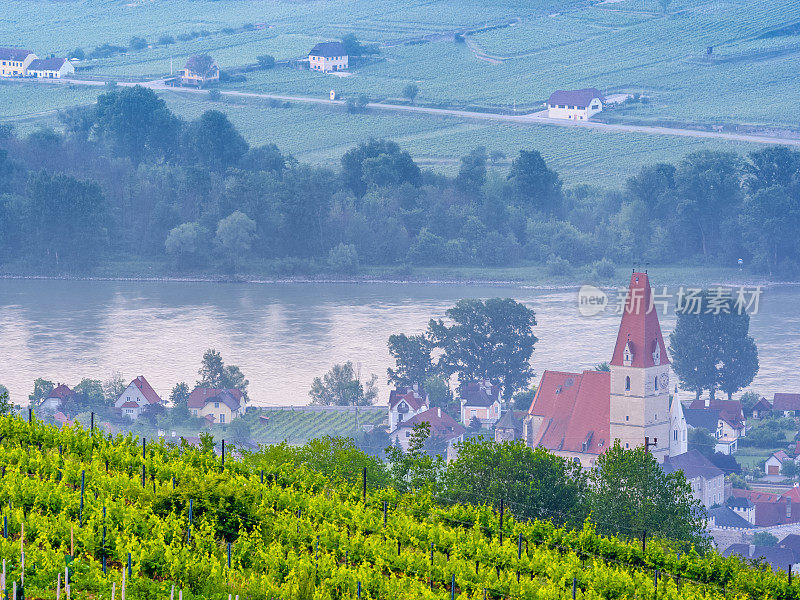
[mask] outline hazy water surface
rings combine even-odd
[[[512,297],[536,310],[538,343],[532,360],[538,375],[545,369],[580,370],[610,359],[619,319],[611,313],[589,318],[579,317],[576,307],[576,290],[548,290],[475,284],[305,283],[246,284],[190,282],[142,282],[35,280],[0,280],[0,382],[9,388],[14,403],[26,403],[34,379],[39,376],[73,385],[84,377],[104,380],[115,369],[129,379],[143,374],[164,398],[177,381],[195,382],[202,351],[212,346],[221,352],[225,361],[239,365],[250,382],[250,395],[256,405],[306,404],[311,381],[335,363],[351,360],[361,366],[362,375],[378,374],[382,392],[381,402],[386,402],[385,370],[392,363],[385,346],[389,334],[397,332],[416,333],[424,329],[430,317],[439,317],[460,298]],[[761,370],[752,388],[769,397],[776,391],[800,392],[800,286],[785,286],[765,289],[759,313],[751,319],[751,332],[759,346]],[[665,337],[675,324],[672,315],[661,318]]]

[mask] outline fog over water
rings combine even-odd
[[[387,401],[386,370],[392,363],[385,344],[390,333],[421,333],[430,318],[440,316],[460,298],[511,297],[535,309],[538,324],[534,331],[539,339],[533,358],[537,381],[544,369],[579,370],[610,359],[620,318],[611,311],[589,318],[578,315],[576,290],[549,290],[510,285],[460,284],[331,283],[246,283],[89,281],[0,279],[0,382],[9,388],[13,402],[25,405],[36,376],[74,385],[83,377],[104,380],[115,369],[129,379],[143,374],[165,399],[178,380],[194,385],[203,350],[212,347],[220,351],[226,363],[239,365],[250,382],[250,396],[255,405],[307,404],[311,380],[339,362],[350,360],[360,365],[362,376],[378,374],[382,404]],[[751,318],[751,333],[758,344],[761,369],[751,388],[770,398],[775,391],[800,392],[800,375],[797,368],[800,351],[800,286],[768,287],[761,297],[759,313]],[[674,315],[660,316],[665,338],[674,326]]]

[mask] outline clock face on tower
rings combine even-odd
[[[669,377],[668,373],[662,373],[659,378],[659,385],[660,389],[666,390],[668,389],[669,381]]]

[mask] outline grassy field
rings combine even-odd
[[[124,46],[134,34],[154,43],[162,35],[195,37],[82,64],[86,76],[123,80],[160,78],[181,67],[187,55],[208,51],[224,69],[253,63],[260,54],[273,54],[278,60],[302,57],[315,42],[355,32],[363,41],[382,44],[381,55],[342,78],[284,66],[246,73],[247,81],[226,86],[248,91],[327,97],[331,88],[348,97],[363,93],[375,100],[395,101],[410,80],[420,85],[418,103],[526,111],[537,110],[553,89],[595,86],[609,92],[641,92],[648,101],[602,112],[600,118],[611,121],[734,123],[796,128],[799,122],[789,100],[800,95],[800,37],[780,29],[800,21],[800,4],[794,0],[673,0],[665,15],[656,0],[605,2],[537,0],[522,5],[505,0],[489,5],[449,0],[425,0],[410,4],[392,0],[372,2],[261,0],[138,0],[126,3],[116,0],[8,0],[0,17],[0,43],[26,46],[41,54],[109,43]],[[749,152],[751,145],[658,136],[472,122],[431,116],[365,113],[353,115],[330,109],[296,106],[278,109],[257,101],[215,103],[174,93],[164,94],[172,109],[189,119],[212,107],[226,111],[252,144],[274,142],[303,161],[334,165],[349,147],[372,136],[397,139],[422,164],[450,174],[456,171],[459,157],[480,144],[511,157],[520,149],[537,148],[569,183],[594,183],[614,187],[645,163],[676,160],[701,147]],[[14,122],[23,134],[40,125],[57,125],[56,112],[59,107],[91,102],[100,90],[37,88],[33,94],[22,84],[0,85],[0,120]],[[465,32],[468,43],[458,43],[452,34]]]

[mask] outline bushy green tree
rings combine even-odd
[[[203,356],[201,366],[198,372],[200,378],[196,385],[197,387],[223,389],[238,389],[243,393],[245,398],[247,398],[247,389],[249,382],[244,376],[239,367],[234,365],[225,365],[219,352],[214,349],[207,349]]]
[[[366,381],[362,382],[356,373],[352,361],[334,365],[322,378],[318,377],[314,378],[309,394],[314,405],[355,406],[373,405],[378,392],[376,386],[377,376],[373,375]]]
[[[214,242],[219,251],[223,256],[234,271],[239,265],[241,260],[250,250],[256,235],[256,223],[241,211],[235,211],[228,216],[218,222]]]
[[[432,359],[433,342],[425,333],[417,335],[409,336],[402,334],[389,335],[388,346],[389,353],[395,360],[395,368],[387,368],[389,382],[399,386],[409,387],[415,385],[424,386],[428,379],[435,371]]]
[[[30,404],[35,408],[41,404],[49,395],[55,387],[54,382],[41,378],[34,379],[34,385],[33,392],[28,396]]]

